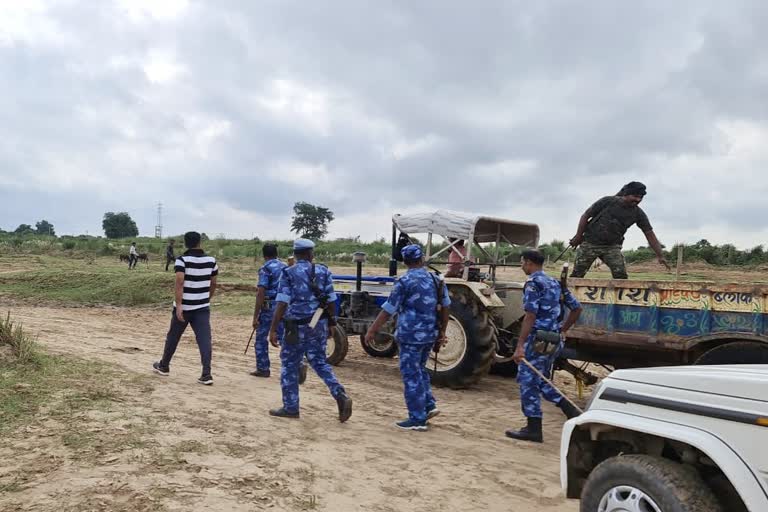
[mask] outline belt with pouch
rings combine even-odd
[[[561,333],[558,331],[536,330],[534,334],[533,347],[534,352],[540,355],[552,356],[559,350],[562,340]]]

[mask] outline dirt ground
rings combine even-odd
[[[545,443],[540,446],[506,440],[504,430],[522,423],[516,382],[491,376],[471,390],[435,390],[443,414],[434,420],[429,433],[400,432],[391,425],[406,415],[396,360],[372,359],[363,353],[356,338],[350,337],[350,354],[336,372],[354,401],[354,417],[346,424],[338,424],[335,403],[312,371],[301,391],[302,417],[297,421],[270,418],[266,410],[280,404],[277,351],[272,350],[273,378],[264,381],[247,375],[253,364],[253,353],[242,355],[250,330],[247,319],[213,313],[215,386],[198,386],[199,357],[191,332],[186,334],[172,365],[172,376],[165,378],[150,374],[152,361],[158,360],[171,309],[72,308],[42,307],[13,303],[7,305],[13,317],[34,333],[47,351],[116,364],[121,373],[146,375],[148,393],[126,404],[122,422],[145,425],[151,439],[110,454],[108,441],[93,459],[53,444],[42,427],[26,430],[13,448],[0,449],[0,478],[26,465],[25,487],[0,495],[0,511],[168,510],[173,511],[202,510],[227,511],[275,510],[368,511],[576,511],[579,504],[565,500],[559,486],[559,437],[564,416],[545,403]],[[108,432],[126,431],[125,423],[107,422],[98,428]],[[89,418],[83,418],[82,429],[92,429]]]

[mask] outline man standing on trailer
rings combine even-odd
[[[405,430],[424,431],[428,430],[427,421],[440,413],[431,390],[430,376],[425,366],[433,349],[437,352],[446,341],[446,331],[451,301],[445,284],[436,276],[428,272],[425,267],[421,247],[413,244],[402,249],[401,253],[408,270],[405,274],[396,281],[387,302],[382,306],[382,310],[366,334],[366,343],[372,344],[377,333],[392,315],[397,314],[397,325],[396,336],[400,349],[399,358],[405,399],[409,415],[407,419],[395,424],[399,428]]]
[[[656,254],[659,263],[670,269],[665,259],[662,248],[645,213],[639,206],[646,193],[646,186],[639,182],[630,182],[623,187],[616,196],[606,196],[594,203],[581,217],[576,234],[570,241],[571,247],[578,247],[574,268],[570,277],[583,278],[597,258],[601,259],[611,270],[613,279],[628,279],[622,248],[626,232],[634,223],[642,230],[650,246]]]

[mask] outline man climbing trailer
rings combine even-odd
[[[662,248],[645,213],[639,206],[646,193],[646,186],[639,182],[629,182],[614,196],[606,196],[597,201],[584,213],[580,219],[576,234],[570,241],[570,246],[578,249],[573,271],[571,277],[584,277],[596,259],[600,259],[610,268],[614,279],[628,279],[622,247],[627,229],[635,224],[642,230],[650,246],[657,255],[658,262],[670,270],[664,257]]]

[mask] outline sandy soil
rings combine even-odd
[[[336,371],[354,401],[354,416],[344,426],[337,421],[335,404],[320,380],[312,372],[302,390],[302,420],[276,420],[266,414],[269,408],[280,404],[277,351],[272,350],[273,377],[267,381],[248,376],[254,355],[242,355],[250,330],[247,319],[217,315],[214,310],[214,387],[204,387],[194,383],[199,374],[199,357],[191,332],[186,334],[174,360],[171,377],[152,376],[153,391],[135,414],[159,418],[154,441],[161,446],[188,446],[173,463],[139,464],[120,454],[101,466],[67,462],[54,471],[44,472],[24,490],[0,496],[1,510],[203,510],[226,511],[274,510],[373,511],[577,511],[577,503],[565,500],[559,486],[559,436],[563,418],[557,409],[545,403],[545,445],[520,444],[504,438],[503,431],[522,422],[516,382],[492,376],[470,391],[435,390],[443,414],[434,420],[429,433],[400,432],[391,425],[406,414],[395,360],[380,360],[366,356],[351,336],[349,357]],[[32,307],[18,304],[9,307],[12,315],[34,333],[49,351],[115,363],[124,371],[149,374],[152,362],[158,358],[171,311],[154,309]],[[14,462],[0,456],[0,475],[13,469]]]

